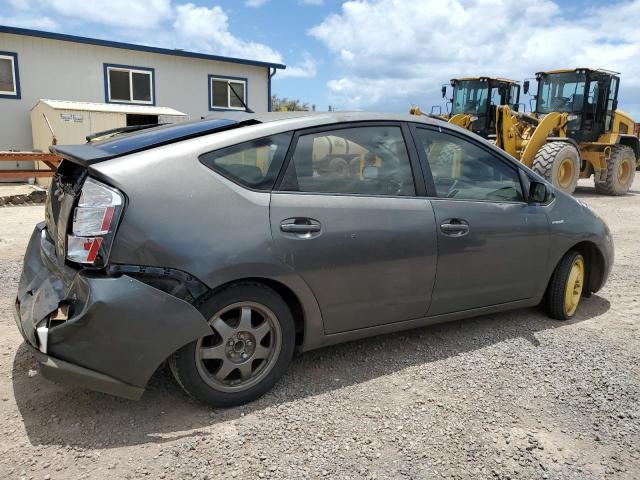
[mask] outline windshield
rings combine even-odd
[[[551,74],[544,75],[540,77],[536,112],[545,114],[552,112],[578,112],[583,109],[586,74],[571,73]]]
[[[454,88],[452,110],[452,114],[464,113],[475,114],[483,114],[486,112],[488,92],[488,82],[477,80],[465,80],[461,81],[457,81]]]

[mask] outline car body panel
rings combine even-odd
[[[600,277],[595,284],[591,283],[590,292],[594,293],[600,290],[606,281],[613,265],[615,255],[613,240],[607,224],[601,219],[583,202],[579,201],[567,194],[558,190],[554,201],[546,211],[549,219],[550,229],[550,256],[547,265],[547,278],[550,278],[556,266],[564,254],[578,244],[585,242],[595,245],[602,256],[603,268]]]
[[[326,333],[334,333],[423,317],[428,308],[436,270],[436,236],[431,203],[424,198],[406,197],[375,197],[348,195],[301,194],[274,191],[270,207],[271,225],[276,250],[282,261],[302,277],[314,293],[321,308]],[[321,231],[311,236],[281,232],[281,223],[292,218],[313,219],[321,225]]]
[[[544,280],[549,248],[548,221],[542,207],[521,204],[443,199],[432,200],[437,226],[451,219],[458,219],[469,224],[469,232],[462,236],[450,236],[438,229],[438,273],[429,315],[437,315],[537,297]],[[532,247],[539,253],[531,255]],[[491,280],[487,279],[489,273]]]
[[[96,176],[109,179],[112,184],[128,194],[128,205],[119,227],[110,258],[111,263],[173,268],[186,272],[200,280],[212,290],[234,281],[252,278],[273,280],[287,287],[299,300],[304,313],[306,331],[324,333],[321,313],[314,295],[302,278],[285,264],[273,249],[268,211],[270,193],[252,191],[242,187],[205,167],[197,160],[200,154],[253,138],[279,133],[280,129],[259,129],[258,133],[235,135],[233,131],[221,132],[215,139],[199,138],[164,147],[161,156],[155,149],[94,165],[92,169]]]

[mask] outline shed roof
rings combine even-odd
[[[91,111],[98,112],[124,113],[146,115],[162,115],[185,116],[186,114],[170,107],[164,107],[140,105],[133,105],[70,101],[60,100],[42,99],[39,101],[54,109],[59,110]]]
[[[278,63],[244,59],[187,51],[179,49],[172,49],[120,42],[99,39],[44,31],[0,25],[0,33],[5,33],[43,38],[108,47],[115,48],[153,53],[202,59],[272,68],[281,69],[285,69],[286,65]]]

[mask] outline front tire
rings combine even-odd
[[[630,188],[634,180],[636,165],[636,159],[634,150],[631,147],[623,145],[618,145],[611,148],[611,155],[607,163],[606,177],[602,183],[596,181],[595,188],[597,193],[612,196],[618,196],[626,194]]]
[[[287,304],[275,291],[259,283],[238,283],[220,290],[202,307],[211,328],[211,334],[190,343],[179,350],[170,358],[169,365],[176,380],[187,393],[197,399],[214,407],[228,407],[245,404],[258,398],[271,389],[284,373],[293,355],[295,344],[295,330],[293,318]]]
[[[566,142],[556,141],[545,144],[536,154],[533,161],[532,169],[548,181],[561,190],[569,194],[574,193],[580,174],[580,155],[575,146]]]
[[[586,263],[584,257],[579,253],[575,251],[569,251],[561,260],[557,266],[551,278],[546,295],[546,310],[549,316],[558,320],[567,320],[572,318],[576,312],[583,294],[586,275]]]

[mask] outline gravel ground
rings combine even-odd
[[[121,478],[213,479],[218,478],[305,478],[382,479],[387,478],[640,479],[640,256],[636,242],[640,235],[640,178],[629,195],[621,198],[597,197],[588,183],[581,183],[577,196],[588,202],[610,224],[616,243],[616,263],[606,288],[583,303],[576,318],[570,322],[549,321],[538,309],[528,309],[383,336],[311,352],[295,359],[284,379],[267,396],[243,408],[212,410],[187,398],[164,370],[157,372],[141,401],[133,402],[53,384],[41,378],[14,324],[11,309],[23,253],[32,225],[43,216],[42,206],[7,207],[0,209],[0,415],[0,478],[33,479]]]

